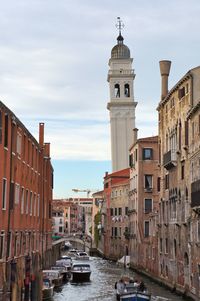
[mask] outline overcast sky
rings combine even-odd
[[[159,60],[168,59],[172,61],[169,83],[171,87],[190,69],[200,64],[200,0],[170,0],[166,1],[158,0],[56,0],[9,0],[1,2],[0,17],[0,98],[22,121],[34,136],[38,138],[38,122],[45,122],[45,141],[51,143],[51,156],[55,171],[55,182],[54,197],[68,197],[73,185],[79,188],[102,188],[103,174],[110,166],[110,140],[109,113],[106,108],[109,97],[109,93],[107,81],[108,63],[112,47],[116,44],[117,32],[115,25],[119,15],[125,25],[123,32],[124,42],[130,49],[136,76],[134,83],[135,91],[135,99],[138,103],[136,111],[136,125],[139,129],[139,136],[143,137],[157,134],[157,115],[156,108],[160,98],[160,87]]]

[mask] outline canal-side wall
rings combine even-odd
[[[21,256],[8,261],[7,263],[3,262],[0,262],[0,301],[42,301],[42,270],[50,268],[54,265],[56,260],[60,258],[61,254],[61,248],[62,242],[59,242],[53,245],[51,249],[46,250],[42,258],[38,251],[33,252],[29,255],[25,256]],[[10,281],[6,281],[7,278]]]
[[[189,291],[185,291],[182,287],[175,285],[177,284],[172,285],[172,284],[168,282],[164,279],[157,277],[154,275],[153,275],[147,271],[142,269],[137,268],[137,267],[132,264],[130,264],[130,269],[131,269],[136,272],[141,274],[144,275],[160,285],[165,287],[171,291],[177,294],[182,296],[184,299],[189,301],[190,300],[199,301],[199,298],[195,296],[190,292]]]

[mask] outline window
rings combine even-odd
[[[19,204],[19,200],[20,190],[20,185],[19,184],[15,184],[15,204]]]
[[[63,231],[63,227],[59,227],[59,232],[61,233]]]
[[[115,84],[115,91],[114,89],[115,93],[115,97],[118,98],[120,97],[120,85],[119,84]]]
[[[117,227],[114,227],[114,236],[117,237]]]
[[[114,215],[113,212],[113,208],[110,208],[110,215],[113,216]]]
[[[130,154],[129,157],[129,164],[130,168],[134,167],[133,156],[133,154]]]
[[[152,175],[145,175],[145,189],[148,190],[152,190]]]
[[[188,146],[188,137],[189,139],[188,130],[188,121],[185,121],[185,145]]]
[[[159,176],[157,179],[157,191],[160,192],[160,190],[161,178]]]
[[[3,185],[2,190],[2,209],[6,209],[6,202],[7,196],[6,198],[7,192],[7,179],[3,178],[2,187]]]
[[[200,242],[200,221],[197,221],[197,241]]]
[[[168,238],[166,238],[165,241],[165,252],[167,255],[168,251]]]
[[[38,193],[38,210],[37,214],[38,212],[37,216],[39,217],[40,213],[40,195]]]
[[[33,212],[34,216],[36,216],[37,206],[37,201],[36,194],[34,194],[34,205],[33,203],[34,209],[34,214]]]
[[[152,160],[153,158],[153,149],[151,148],[143,148],[143,160]]]
[[[2,232],[0,232],[0,258],[1,260],[4,256],[4,244],[5,234],[2,230]]]
[[[5,122],[4,137],[4,147],[6,147],[7,149],[8,145],[8,116],[6,113],[5,118]]]
[[[128,207],[125,207],[125,215],[128,215]]]
[[[32,201],[32,196],[33,194],[31,190],[30,195],[30,216],[32,216],[32,204],[33,206]]]
[[[145,237],[149,237],[149,221],[145,221],[144,224],[144,235]]]
[[[165,189],[169,189],[169,174],[168,174],[166,175],[165,176]]]
[[[22,141],[22,137],[20,133],[18,131],[17,134],[17,154],[20,155],[21,155],[21,149]]]
[[[184,177],[184,164],[182,164],[181,167],[181,178],[183,181]]]
[[[179,89],[178,92],[178,96],[179,100],[185,96],[185,87],[183,87]]]
[[[122,215],[122,208],[118,208],[118,215]]]
[[[24,189],[22,186],[21,191],[21,214],[25,213],[24,212]]]
[[[152,212],[152,199],[145,199],[144,202],[144,212],[147,213]]]
[[[125,97],[130,97],[130,91],[129,84],[125,84],[124,89],[124,93]]]
[[[114,208],[115,212],[115,216],[117,216],[117,208]]]
[[[10,191],[10,205],[12,210],[14,208],[14,204],[15,192],[15,186],[14,182],[11,182]]]
[[[26,214],[28,214],[28,210],[29,204],[28,205],[29,201],[29,191],[27,188],[26,193],[26,203],[25,201],[26,205]]]
[[[160,251],[162,254],[162,238],[160,238]]]

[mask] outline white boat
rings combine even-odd
[[[58,287],[62,285],[63,281],[63,276],[59,270],[43,270],[43,278],[45,279],[49,279],[53,283],[55,287]]]
[[[85,263],[76,263],[74,264],[73,264],[71,272],[72,276],[72,281],[77,282],[89,281],[90,279],[91,272],[90,265]]]
[[[78,251],[77,253],[76,251],[75,257],[76,259],[81,260],[89,260],[89,256],[86,252],[82,251]]]
[[[52,266],[51,270],[59,270],[63,276],[63,279],[64,281],[69,280],[69,279],[71,275],[71,271],[72,263],[71,258],[70,260],[66,259],[60,259],[62,260],[57,260],[55,264],[55,266]]]

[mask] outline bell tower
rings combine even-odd
[[[121,34],[121,32],[124,26],[120,18],[118,17],[118,21],[116,25],[119,31],[119,35],[117,38],[117,44],[112,48],[111,53],[111,57],[109,60],[109,68],[107,80],[109,84],[110,92],[110,101],[107,105],[107,108],[110,112],[111,147],[112,171],[116,171],[124,169],[129,167],[129,149],[133,141],[133,130],[135,127],[135,108],[137,104],[134,100],[134,92],[133,83],[135,76],[134,71],[132,68],[132,64],[133,60],[130,56],[130,51],[128,47],[123,43],[124,39]]]

